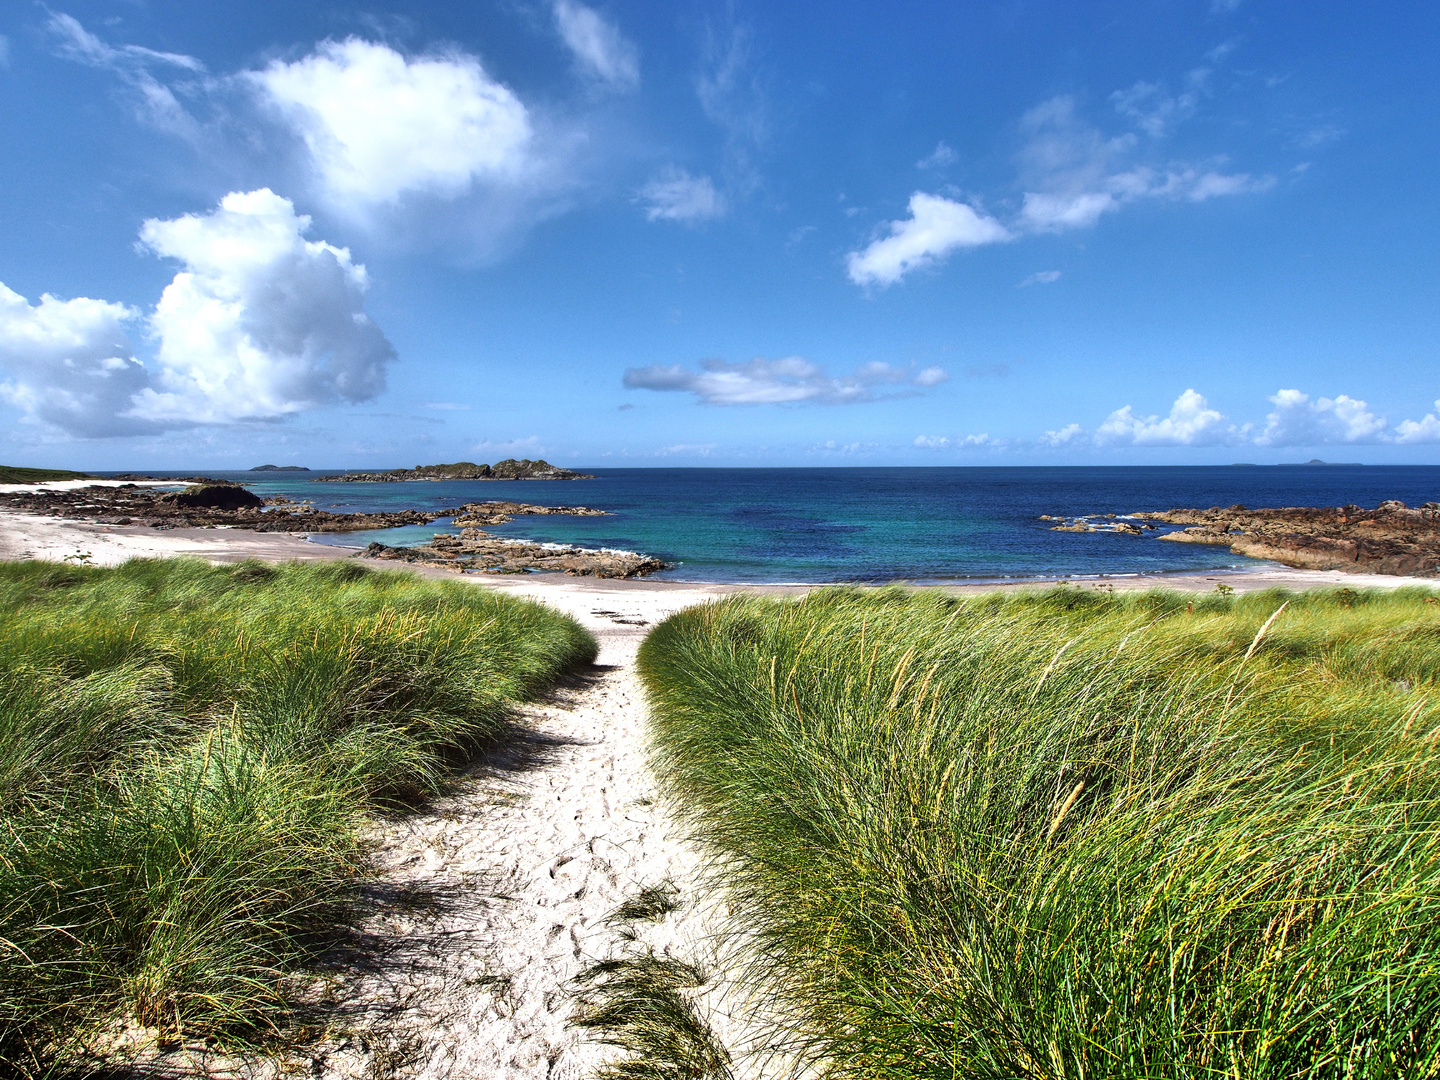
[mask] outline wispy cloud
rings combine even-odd
[[[627,92],[638,89],[640,82],[638,50],[618,29],[593,9],[573,0],[556,0],[553,10],[557,29],[563,42],[573,55],[577,68],[588,78],[613,90]]]
[[[938,170],[946,168],[958,161],[958,155],[947,143],[942,140],[937,145],[933,152],[916,162],[916,168],[923,170]]]
[[[847,255],[848,274],[852,281],[863,286],[877,284],[883,287],[895,283],[909,273],[942,260],[955,250],[1011,240],[1013,235],[995,219],[967,204],[917,191],[909,200],[909,219],[889,222],[887,235],[875,240],[862,250]]]
[[[687,170],[674,166],[669,166],[636,192],[636,200],[644,206],[646,217],[648,221],[673,221],[688,224],[722,216],[726,209],[725,200],[716,190],[709,176],[692,176]]]
[[[1201,202],[1217,197],[1262,192],[1274,186],[1274,177],[1225,172],[1221,161],[1203,165],[1173,161],[1161,167],[1135,163],[1135,135],[1109,137],[1077,116],[1073,98],[1061,95],[1033,108],[1022,120],[1021,129],[1027,140],[1020,156],[1022,178],[1025,184],[1019,227],[1036,232],[1058,232],[1091,227],[1104,215],[1135,201],[1149,199]]]
[[[741,197],[752,192],[761,184],[757,158],[770,141],[772,134],[771,111],[764,76],[757,60],[754,33],[748,25],[734,21],[732,16],[725,23],[708,25],[702,55],[701,68],[695,83],[697,96],[705,116],[723,133],[725,161],[723,175],[728,189]]]
[[[799,356],[772,360],[757,358],[746,363],[732,363],[721,360],[705,360],[698,371],[676,364],[629,368],[622,379],[627,388],[692,393],[700,404],[716,405],[799,404],[851,404],[915,394],[947,381],[949,376],[942,368],[901,368],[878,362],[865,364],[849,375],[832,377],[820,366]]]
[[[1154,138],[1160,138],[1172,131],[1177,125],[1195,115],[1200,99],[1200,84],[1203,84],[1205,69],[1198,69],[1191,76],[1192,87],[1173,97],[1158,83],[1139,81],[1129,88],[1111,93],[1110,100],[1119,114],[1131,120],[1137,128]]]
[[[1017,284],[1018,289],[1040,284],[1049,284],[1058,281],[1062,276],[1062,272],[1057,270],[1050,270],[1033,273]]]
[[[958,248],[1010,241],[1027,234],[1054,233],[1093,227],[1103,217],[1139,200],[1161,200],[1198,203],[1221,197],[1263,192],[1275,186],[1275,177],[1229,170],[1223,155],[1204,161],[1162,159],[1153,147],[1198,110],[1213,71],[1199,66],[1184,76],[1185,89],[1173,95],[1157,82],[1139,82],[1110,96],[1114,109],[1150,139],[1142,140],[1134,130],[1111,136],[1079,115],[1074,97],[1060,94],[1029,109],[1018,122],[1022,142],[1017,158],[1018,213],[998,216],[946,195],[917,192],[910,198],[910,218],[888,223],[888,233],[846,256],[849,279],[862,286],[894,284],[916,269],[937,263]],[[922,169],[951,161],[954,152],[942,141],[933,154],[917,163]],[[1055,280],[1041,274],[1028,279],[1024,284],[1040,284]]]
[[[199,125],[177,98],[173,89],[154,75],[151,70],[156,68],[191,77],[204,75],[205,67],[198,59],[187,55],[158,51],[135,45],[112,46],[84,28],[80,22],[68,14],[51,14],[46,24],[62,57],[88,66],[112,71],[130,92],[137,118],[150,126],[187,138],[195,138]]]

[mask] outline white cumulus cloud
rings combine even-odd
[[[801,357],[789,357],[771,361],[760,357],[746,363],[732,363],[721,360],[705,360],[698,371],[679,365],[654,365],[626,370],[623,381],[626,388],[691,392],[701,404],[722,405],[783,404],[795,403],[842,404],[865,402],[920,392],[946,380],[949,376],[940,368],[926,368],[919,372],[879,362],[867,363],[848,376],[831,377],[821,366]]]
[[[28,417],[81,435],[104,436],[137,433],[148,428],[134,419],[122,417],[134,394],[145,387],[149,375],[134,356],[127,327],[138,320],[140,312],[125,305],[87,298],[62,300],[45,293],[33,307],[26,299],[0,283],[0,364],[11,376],[0,384],[0,398],[23,411]]]
[[[1342,394],[1333,399],[1321,397],[1312,401],[1308,394],[1292,389],[1283,389],[1269,398],[1275,409],[1268,414],[1266,426],[1255,442],[1268,446],[1311,446],[1340,443],[1362,443],[1387,441],[1387,420],[1370,412],[1366,402]]]
[[[1056,430],[1048,430],[1039,440],[1042,444],[1053,447],[1057,447],[1079,442],[1083,440],[1083,433],[1080,423],[1071,423]]]
[[[571,52],[580,71],[590,78],[615,90],[632,91],[638,88],[640,81],[638,53],[634,45],[593,9],[573,0],[555,0],[554,13],[557,29],[563,42]]]
[[[353,262],[347,249],[304,239],[311,219],[295,213],[292,203],[267,189],[227,195],[213,213],[145,222],[140,238],[155,254],[180,260],[186,266],[165,289],[150,322],[159,340],[157,386],[140,393],[136,415],[157,420],[206,423],[275,417],[341,400],[353,402],[371,399],[383,389],[386,365],[396,357],[392,346],[363,310],[363,296],[368,284],[364,267]]]
[[[919,448],[928,449],[975,447],[989,445],[992,441],[987,433],[958,436],[952,440],[949,436],[936,436],[920,435],[915,438],[914,445]]]
[[[716,190],[709,176],[693,176],[683,169],[670,166],[636,192],[636,199],[644,206],[647,221],[674,221],[689,224],[723,215],[726,209],[725,200]]]
[[[79,436],[93,437],[276,418],[321,405],[368,400],[383,390],[386,366],[395,358],[394,349],[362,309],[367,275],[346,249],[304,238],[311,220],[269,189],[227,195],[212,213],[144,222],[140,239],[151,252],[183,263],[144,324],[145,336],[156,343],[155,363],[148,367],[135,358],[125,326],[139,321],[141,313],[124,305],[82,298],[63,302],[46,294],[36,306],[0,285],[0,363],[11,372],[0,393],[29,417]]]
[[[1408,444],[1440,442],[1440,399],[1434,403],[1435,412],[1426,414],[1420,421],[1406,420],[1401,422],[1396,429],[1396,442]]]
[[[248,78],[303,138],[328,197],[340,208],[358,212],[371,205],[393,203],[409,192],[454,197],[466,194],[479,179],[513,179],[525,169],[533,131],[528,110],[513,92],[487,74],[476,57],[462,53],[408,58],[386,45],[353,38],[341,42],[325,41],[311,54],[295,62],[276,61]]]
[[[1096,431],[1096,442],[1102,444],[1194,446],[1233,444],[1245,433],[1227,422],[1223,415],[1210,407],[1206,399],[1193,389],[1188,389],[1176,399],[1168,416],[1137,416],[1129,405],[1111,413]]]
[[[857,284],[889,286],[912,271],[941,260],[954,250],[1010,240],[1013,235],[994,218],[976,211],[972,206],[939,196],[916,191],[909,200],[910,218],[889,223],[889,235],[875,240],[862,251],[852,252],[847,256],[848,277]]]

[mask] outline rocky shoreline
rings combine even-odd
[[[1189,526],[1161,536],[1163,540],[1228,546],[1236,554],[1275,561],[1294,568],[1422,577],[1440,577],[1440,503],[1430,502],[1414,509],[1397,500],[1388,500],[1371,510],[1352,505],[1320,508],[1299,507],[1251,509],[1238,505],[1226,508],[1184,509],[1134,514],[1137,519]]]
[[[435,481],[450,480],[567,480],[596,478],[591,474],[584,474],[552,465],[542,459],[507,459],[492,465],[461,462],[373,472],[358,472],[320,476],[312,482],[399,482],[419,480]]]
[[[516,517],[545,515],[602,516],[609,512],[584,506],[550,506],[500,501],[469,503],[450,508],[363,513],[332,513],[279,495],[265,501],[238,484],[211,482],[192,485],[180,491],[159,491],[129,483],[62,490],[42,488],[0,493],[0,509],[107,525],[147,527],[158,530],[190,528],[236,528],[255,532],[298,534],[354,532],[426,524],[448,517],[463,530],[459,536],[440,534],[424,545],[396,548],[376,543],[358,554],[362,557],[463,571],[504,574],[546,571],[606,578],[636,578],[669,568],[665,562],[632,552],[537,543],[489,536],[482,527],[506,523]]]
[[[1052,531],[1093,533],[1104,532],[1142,536],[1159,532],[1158,523],[1187,526],[1179,530],[1159,533],[1154,538],[1166,541],[1224,546],[1239,555],[1276,562],[1295,569],[1344,571],[1348,573],[1427,577],[1440,577],[1440,503],[1429,502],[1415,509],[1397,500],[1388,500],[1371,510],[1352,505],[1337,507],[1294,507],[1250,509],[1242,505],[1204,509],[1177,509],[1126,514],[1099,514],[1068,518],[1042,515],[1041,520],[1061,522],[1051,526]]]

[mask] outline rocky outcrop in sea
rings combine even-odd
[[[1393,575],[1432,577],[1440,576],[1440,503],[1430,501],[1415,509],[1397,500],[1388,500],[1371,510],[1356,506],[1249,509],[1239,504],[1227,508],[1183,509],[1133,514],[1133,518],[1188,526],[1158,537],[1168,541],[1222,545],[1238,554],[1277,562],[1296,568]]]

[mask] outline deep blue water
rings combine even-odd
[[[1120,534],[1054,532],[1040,514],[1069,516],[1239,504],[1250,507],[1343,505],[1373,506],[1383,499],[1399,499],[1412,506],[1440,498],[1440,466],[1328,466],[1064,467],[736,469],[585,469],[598,479],[566,482],[430,482],[325,484],[311,482],[315,473],[213,473],[248,483],[257,494],[310,498],[321,510],[352,511],[454,506],[471,501],[499,500],[593,506],[613,512],[609,517],[523,517],[489,530],[498,535],[646,552],[677,564],[659,577],[673,580],[743,582],[921,581],[1215,571],[1263,565],[1220,548],[1172,543]],[[362,546],[375,538],[393,545],[421,542],[439,531],[453,531],[443,519],[431,526],[315,537],[320,542]]]

